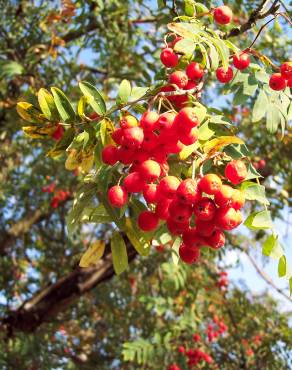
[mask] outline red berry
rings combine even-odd
[[[216,76],[219,82],[223,83],[227,83],[231,81],[233,78],[233,71],[231,67],[229,66],[226,72],[223,67],[219,67],[216,72]]]
[[[139,171],[144,180],[148,182],[152,182],[158,179],[161,173],[161,169],[159,163],[155,162],[157,161],[149,160],[145,160],[147,161],[142,162],[140,166],[140,170]]]
[[[134,159],[135,150],[131,148],[132,149],[127,148],[122,146],[123,147],[118,148],[118,151],[117,156],[119,161],[124,164],[127,165],[132,163]]]
[[[180,235],[184,233],[189,227],[189,222],[184,223],[175,221],[170,218],[168,218],[166,224],[167,222],[167,227],[170,233],[174,235]]]
[[[152,132],[150,131],[145,131],[144,134],[144,139],[142,144],[141,149],[151,151],[157,146],[158,142],[158,136]]]
[[[244,205],[245,201],[245,197],[243,192],[237,189],[234,189],[231,200],[231,207],[235,209],[236,210],[240,210]]]
[[[204,240],[201,236],[199,236],[196,228],[189,228],[183,232],[182,239],[184,244],[188,246],[190,248],[199,248],[206,244]]]
[[[269,85],[272,90],[280,91],[281,90],[285,89],[287,83],[284,77],[282,77],[281,73],[276,73],[272,74],[269,81]]]
[[[221,188],[222,184],[222,182],[220,178],[217,175],[213,174],[208,174],[204,176],[203,176],[199,182],[198,187],[199,185],[200,190],[205,193],[211,195],[215,195],[217,191]]]
[[[237,211],[233,208],[229,207],[222,207],[217,210],[216,219],[216,224],[221,228],[225,230],[231,230],[237,227],[242,221],[242,216],[240,212],[241,211]]]
[[[207,237],[211,235],[213,232],[215,228],[215,224],[214,220],[207,221],[199,220],[201,219],[196,219],[196,229],[198,234],[203,237]]]
[[[131,173],[125,177],[124,182],[124,186],[128,192],[133,193],[137,193],[142,192],[145,186],[145,183],[138,172],[133,172]]]
[[[172,135],[176,133],[174,127],[174,123],[176,115],[174,112],[167,112],[160,115],[158,120],[157,122],[157,126],[158,130],[164,134]]]
[[[113,207],[120,208],[124,206],[127,202],[128,198],[126,190],[123,186],[115,185],[108,190],[108,198],[109,202]]]
[[[184,354],[185,352],[186,351],[184,346],[179,346],[178,349],[179,353]]]
[[[180,152],[184,147],[184,143],[183,145],[179,140],[174,141],[176,142],[171,142],[171,140],[169,140],[169,143],[164,144],[164,150],[166,153],[167,154],[176,154]]]
[[[176,221],[176,222],[180,222],[184,223],[188,221],[190,218],[192,214],[192,208],[190,205],[181,203],[180,201],[174,200],[173,200],[170,205],[168,209],[170,218]]]
[[[52,135],[52,138],[57,141],[59,141],[62,137],[64,133],[64,129],[63,126],[58,124],[56,129]]]
[[[130,115],[124,115],[119,122],[121,128],[124,129],[130,128],[138,126],[138,122],[136,118],[134,116]]]
[[[216,206],[213,200],[209,198],[205,197],[202,198],[202,199],[197,202],[194,206],[194,213],[199,220],[206,221],[212,220],[214,218],[216,211]]]
[[[246,69],[249,65],[250,63],[250,59],[248,54],[246,53],[241,53],[243,54],[235,55],[233,57],[233,64],[238,70],[242,70]]]
[[[225,237],[224,233],[220,230],[217,229],[213,231],[213,233],[207,239],[207,243],[210,247],[214,249],[218,249],[222,248],[225,244]]]
[[[143,195],[145,200],[148,204],[151,203],[155,203],[158,201],[157,192],[157,185],[152,183],[153,184],[147,184],[144,186]]]
[[[287,87],[292,88],[292,78],[291,78],[287,80]]]
[[[196,202],[201,198],[201,194],[195,181],[191,179],[187,179],[183,181],[182,181],[177,189],[176,195],[179,200],[183,203],[192,204]]]
[[[167,48],[163,49],[160,55],[160,59],[164,66],[168,68],[174,68],[178,63],[178,55],[170,48]]]
[[[130,127],[132,128],[127,128],[123,130],[123,135],[122,142],[123,146],[125,146],[129,148],[139,148],[143,142],[144,136],[143,130],[139,127]]]
[[[203,77],[204,73],[204,71],[198,63],[194,62],[191,62],[186,68],[186,73],[189,79],[192,80],[200,79]]]
[[[191,145],[195,143],[198,139],[198,132],[197,128],[192,128],[189,132],[185,132],[181,131],[179,136],[179,140],[185,145]]]
[[[216,23],[224,25],[228,24],[231,22],[233,14],[231,9],[227,6],[223,6],[225,5],[218,7],[214,10],[214,19]]]
[[[144,130],[153,131],[157,126],[157,121],[159,117],[159,114],[155,112],[150,111],[146,111],[142,116],[140,120],[140,125]]]
[[[138,166],[143,162],[149,159],[150,158],[150,154],[147,151],[139,149],[134,155],[133,163]]]
[[[118,128],[114,130],[112,134],[112,139],[119,145],[123,144],[122,143],[123,134],[123,130],[120,128]]]
[[[177,177],[173,176],[165,176],[160,182],[158,186],[158,194],[167,198],[171,199],[175,196],[176,192],[177,189],[180,184],[180,180]]]
[[[247,174],[247,170],[246,166],[244,162],[240,160],[233,160],[227,164],[225,168],[225,175],[228,180],[232,183],[236,185],[243,181],[246,178]]]
[[[198,261],[198,260],[200,256],[200,250],[197,248],[190,248],[184,244],[181,244],[181,245],[179,249],[179,254],[182,261],[188,264],[192,264]]]
[[[185,72],[181,71],[176,71],[172,73],[171,73],[169,77],[169,83],[172,84],[176,85],[177,87],[181,89],[185,87],[187,85],[188,81],[188,77]]]
[[[112,165],[113,165],[117,162],[118,158],[118,148],[112,145],[107,145],[107,146],[103,148],[101,155],[102,157],[102,161],[107,164]]]
[[[190,107],[186,107],[182,109],[181,109],[177,115],[175,119],[175,123],[180,133],[180,129],[187,132],[198,125],[199,123],[195,108]]]
[[[156,229],[158,225],[159,220],[157,216],[153,213],[150,211],[144,211],[139,214],[137,222],[140,229],[147,232],[147,231],[151,231]]]
[[[172,201],[171,199],[164,198],[160,198],[157,203],[155,212],[160,219],[167,220],[169,217],[169,207]],[[158,197],[160,196],[158,195],[157,195]]]
[[[215,197],[215,201],[218,206],[222,206],[231,205],[232,201],[231,201],[233,194],[234,190],[231,186],[227,185],[222,185],[220,189],[216,192]]]
[[[280,70],[282,77],[286,79],[287,80],[292,79],[292,62],[286,62],[281,65]]]
[[[169,366],[168,370],[181,370],[181,369],[178,365],[174,364],[173,364]]]

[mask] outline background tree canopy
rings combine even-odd
[[[0,181],[0,327],[0,366],[4,369],[166,369],[175,364],[186,370],[188,359],[198,358],[198,348],[202,353],[198,367],[204,369],[292,369],[291,302],[289,298],[289,280],[285,289],[280,288],[266,275],[267,256],[275,257],[272,265],[276,271],[280,247],[286,254],[278,263],[279,275],[290,276],[285,263],[292,265],[291,254],[287,247],[292,236],[285,229],[292,225],[287,215],[291,206],[291,130],[279,119],[271,116],[269,109],[274,104],[273,96],[265,101],[257,90],[273,70],[270,63],[279,65],[291,57],[291,37],[289,3],[282,1],[228,1],[234,13],[233,23],[223,29],[229,40],[242,50],[252,43],[261,26],[279,12],[285,13],[286,18],[278,16],[262,32],[255,45],[263,70],[254,70],[254,75],[246,80],[234,79],[230,85],[215,84],[213,79],[207,80],[201,99],[202,103],[228,118],[238,136],[244,139],[251,154],[251,160],[261,176],[260,181],[265,187],[272,219],[285,231],[278,240],[270,240],[261,228],[252,232],[243,227],[229,235],[226,247],[219,251],[205,253],[199,265],[173,264],[169,238],[161,241],[164,246],[152,246],[149,257],[139,257],[129,238],[125,238],[130,266],[121,276],[115,276],[108,239],[113,229],[112,224],[94,224],[94,218],[100,219],[100,214],[92,214],[77,227],[68,230],[66,221],[74,200],[80,193],[79,184],[84,177],[81,172],[65,169],[66,156],[47,155],[56,142],[54,138],[36,139],[23,134],[24,122],[16,112],[16,103],[22,101],[36,102],[39,88],[59,87],[76,107],[81,94],[77,83],[86,80],[98,88],[109,105],[114,104],[121,81],[126,79],[134,86],[150,87],[162,72],[159,57],[168,23],[179,15],[204,12],[204,7],[223,5],[221,1],[199,1],[196,8],[194,1],[114,0],[42,1],[0,0],[0,156],[1,160]],[[262,277],[269,288],[259,294],[242,283],[227,278],[225,271],[240,271],[240,265],[250,263],[256,268],[254,289]],[[86,249],[99,240],[107,240],[104,256],[93,266],[81,269],[79,262]],[[290,121],[292,109],[290,90],[283,115]],[[254,202],[246,208],[246,215],[260,209]],[[285,307],[279,305],[278,297],[282,297]],[[87,184],[89,193],[97,191]],[[265,256],[259,257],[259,249]],[[89,197],[87,207],[92,205]]]

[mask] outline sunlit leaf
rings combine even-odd
[[[94,266],[102,257],[104,253],[105,247],[105,242],[100,240],[98,240],[91,244],[90,246],[80,259],[79,265],[80,267],[85,268],[90,266]]]

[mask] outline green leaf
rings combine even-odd
[[[60,118],[57,108],[55,104],[53,96],[45,89],[41,88],[38,93],[38,101],[41,109],[45,117],[50,121],[58,121]]]
[[[128,265],[128,260],[127,249],[123,238],[120,233],[121,232],[116,232],[112,235],[111,242],[111,247],[113,264],[114,270],[117,275],[119,275],[127,269]]]
[[[205,119],[207,112],[207,110],[205,106],[198,102],[195,102],[193,108],[198,118],[199,123],[203,123],[201,122]]]
[[[80,222],[85,223],[94,223],[98,224],[105,223],[109,223],[113,221],[102,204],[100,204],[96,207],[87,207],[83,210],[82,215],[80,219]]]
[[[91,84],[85,81],[79,83],[79,86],[82,92],[87,99],[89,104],[96,113],[102,116],[106,113],[106,105],[104,100],[100,92]]]
[[[289,280],[290,294],[290,298],[292,295],[292,276]]]
[[[186,146],[180,151],[179,156],[180,159],[183,160],[187,159],[193,152],[194,150],[198,149],[199,145],[199,143],[198,141],[194,143],[194,144]]]
[[[271,219],[270,212],[266,210],[258,212],[255,212],[248,216],[244,223],[244,225],[253,230],[265,229],[269,229],[273,227],[272,221]]]
[[[194,4],[193,0],[185,0],[184,3],[184,11],[185,15],[192,17],[194,16],[195,11]]]
[[[269,236],[265,241],[262,248],[262,254],[268,257],[270,257],[275,259],[279,259],[283,254],[283,250],[278,240],[278,236],[277,236],[273,234]]]
[[[172,255],[172,260],[174,264],[174,265],[178,265],[179,261],[179,248],[181,244],[181,238],[177,237],[174,242],[171,249]]]
[[[143,233],[139,232],[135,226],[132,222],[130,218],[126,218],[126,234],[131,243],[139,254],[143,256],[148,256],[150,252],[150,243],[145,240]]]
[[[269,205],[270,204],[265,195],[265,187],[261,185],[257,184],[253,182],[246,181],[241,184],[241,189],[244,193],[246,199],[249,200],[255,200],[263,204]]]
[[[148,87],[140,87],[134,86],[132,89],[131,94],[129,99],[129,103],[130,102],[137,100],[141,98],[146,94],[149,89]],[[144,107],[143,108],[144,110]]]
[[[59,89],[55,87],[52,87],[51,89],[54,99],[54,101],[60,116],[63,122],[74,122],[76,117],[75,114],[74,110],[71,104],[65,94]]]
[[[286,275],[287,267],[286,258],[284,254],[279,260],[278,265],[278,276],[281,277],[285,276]]]
[[[249,156],[250,154],[245,144],[232,144],[230,145],[229,145],[224,148],[224,152],[228,155],[234,159],[240,159],[244,157]]]
[[[187,38],[183,38],[183,39],[178,41],[175,45],[174,50],[177,52],[182,53],[188,55],[192,55],[196,48],[196,43],[192,40]]]
[[[72,128],[68,128],[70,129],[65,130],[63,136],[47,154],[47,156],[54,157],[55,157],[59,155],[67,149],[72,142],[74,138],[75,134],[75,130]]]
[[[247,171],[247,175],[245,179],[245,180],[249,180],[262,177],[256,170],[252,164],[250,163],[249,163]]]
[[[217,39],[213,38],[213,43],[215,46],[221,59],[224,70],[227,70],[229,65],[229,49],[221,39]]]
[[[208,42],[207,44],[209,47],[209,56],[211,65],[211,69],[216,71],[219,65],[219,56],[217,50],[213,44]]]
[[[273,104],[268,104],[267,109],[267,123],[266,121],[268,131],[271,133],[275,133],[277,130],[278,126],[280,122],[280,112],[277,106]]]
[[[208,122],[205,122],[204,124],[199,127],[198,132],[198,139],[204,141],[208,140],[214,135],[215,131],[211,130],[209,127]]]
[[[1,60],[0,63],[0,77],[1,79],[6,78],[12,78],[16,75],[19,75],[23,73],[24,71],[24,67],[20,64],[17,62],[13,61]]]
[[[130,82],[128,80],[124,79],[121,83],[118,90],[118,95],[116,100],[117,102],[117,104],[123,104],[127,103],[129,98],[131,94],[131,90],[132,90]]]
[[[256,79],[251,75],[250,74],[244,83],[243,86],[243,94],[249,96],[253,96],[255,93],[258,87],[258,85]]]
[[[252,110],[252,122],[257,122],[264,118],[267,111],[268,106],[269,102],[267,95],[264,90],[260,90]]]

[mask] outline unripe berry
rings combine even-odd
[[[177,189],[180,183],[180,181],[177,177],[173,176],[165,176],[160,182],[158,186],[158,192],[159,196],[163,196],[167,198],[171,199],[175,196],[176,192]]]
[[[169,218],[166,223],[167,225],[167,227],[170,233],[174,235],[180,235],[184,233],[189,227],[189,222],[181,223],[183,222],[177,222]]]
[[[156,162],[152,160],[147,160],[143,162],[142,162],[140,166],[140,170],[139,171],[143,179],[148,182],[152,182],[158,179],[161,173],[161,169],[159,163]]]
[[[188,132],[181,131],[179,135],[179,140],[185,145],[191,145],[195,143],[198,139],[198,132],[197,128],[193,128]]]
[[[183,181],[182,181],[177,189],[176,195],[177,197],[182,203],[193,204],[199,200],[200,200],[201,196],[201,194],[195,181],[191,179],[187,179]]]
[[[180,248],[179,249],[179,254],[182,261],[188,264],[192,264],[198,261],[200,256],[200,250],[197,248],[190,248],[184,244],[181,244]]]
[[[163,220],[167,220],[169,217],[169,207],[172,201],[171,199],[163,198],[160,197],[157,190],[157,196],[159,199],[156,206],[155,212],[159,218]]]
[[[147,184],[144,186],[143,195],[146,202],[152,204],[157,202],[158,201],[157,190],[157,185],[152,183],[151,184]]]
[[[179,89],[183,89],[187,84],[188,82],[188,76],[184,73],[186,72],[180,71],[176,71],[172,73],[171,73],[169,77],[169,83],[172,84],[176,85]]]
[[[221,7],[217,7],[214,11],[214,19],[216,23],[223,25],[229,24],[231,22],[233,14],[231,9],[227,6],[219,6]]]
[[[215,195],[217,191],[221,188],[222,184],[222,182],[220,178],[217,175],[213,174],[207,174],[201,178],[198,185],[201,191],[207,194],[211,195]]]
[[[167,48],[163,49],[160,55],[160,59],[164,66],[168,68],[174,68],[178,63],[178,55],[170,48]]]
[[[249,65],[250,63],[250,59],[248,54],[247,53],[243,53],[239,55],[234,55],[233,58],[233,64],[238,70],[242,70],[246,69]]]
[[[269,85],[272,90],[279,91],[285,89],[286,85],[286,81],[284,77],[279,73],[275,73],[273,74],[272,74],[269,81]]]
[[[124,129],[135,127],[139,126],[138,125],[138,121],[134,116],[130,115],[124,115],[119,122],[121,128]]]
[[[104,147],[101,154],[103,162],[109,165],[114,165],[118,160],[118,148],[112,145],[106,145],[108,146]]]
[[[207,238],[207,242],[210,247],[214,249],[218,249],[222,248],[225,244],[225,237],[224,233],[221,230],[215,229],[212,234]]]
[[[123,147],[118,148],[118,151],[117,156],[119,161],[124,164],[127,165],[132,163],[134,159],[135,149],[131,149],[121,146]]]
[[[140,125],[143,129],[148,131],[152,131],[157,128],[157,121],[159,117],[159,114],[155,112],[151,111],[146,111],[142,116],[140,120]]]
[[[130,128],[124,129],[122,143],[122,145],[127,147],[130,148],[139,148],[143,142],[144,136],[143,130],[139,127],[132,127]]]
[[[282,77],[286,79],[287,80],[292,79],[292,62],[286,62],[281,65],[280,70]]]
[[[118,128],[114,130],[112,134],[112,138],[118,145],[122,145],[123,131],[121,128]]]
[[[131,173],[125,177],[124,182],[124,186],[128,192],[133,193],[137,193],[142,192],[145,186],[145,183],[138,172],[133,172]]]
[[[199,64],[200,63],[195,62],[191,62],[186,68],[186,73],[189,79],[192,80],[200,79],[203,77],[204,73],[204,71]]]
[[[246,178],[247,174],[247,170],[246,166],[244,162],[240,160],[233,160],[227,164],[225,168],[225,175],[228,180],[232,183],[236,185],[243,181]]]
[[[207,221],[203,221],[199,219],[196,219],[195,224],[196,222],[196,228],[198,235],[203,236],[201,237],[206,237],[210,236],[213,232],[215,228],[215,224],[214,220]]]
[[[174,128],[174,123],[176,115],[174,112],[167,112],[160,115],[157,122],[157,127],[160,132],[164,134],[171,135],[175,134],[176,132]]]
[[[112,206],[116,208],[120,208],[124,206],[127,202],[128,198],[126,190],[123,186],[115,185],[108,190],[108,198],[109,202]]]
[[[219,82],[223,83],[227,83],[231,81],[233,78],[233,69],[229,66],[226,72],[223,67],[219,67],[216,71],[216,76]]]
[[[140,229],[146,232],[149,231],[155,230],[157,228],[159,220],[157,216],[153,213],[150,211],[144,211],[139,214],[137,222]]]
[[[216,206],[213,200],[209,198],[205,197],[202,198],[202,199],[197,202],[194,206],[194,213],[199,220],[206,221],[212,220],[214,218],[216,211]]]
[[[222,185],[220,189],[216,192],[215,197],[215,201],[218,206],[222,206],[231,205],[231,201],[233,194],[234,190],[231,186],[227,185]]]
[[[198,125],[199,123],[195,108],[190,107],[186,107],[182,109],[181,109],[177,115],[175,119],[175,125],[177,126],[178,130],[182,130],[187,132]]]
[[[157,146],[158,142],[158,136],[152,132],[150,131],[145,131],[144,134],[144,139],[142,144],[141,149],[149,151],[151,151]]]
[[[231,200],[231,207],[232,207],[236,210],[240,210],[244,205],[245,201],[245,197],[243,192],[237,189],[234,189]]]
[[[233,208],[229,207],[222,207],[217,210],[216,217],[216,224],[221,228],[225,230],[231,230],[237,227],[242,221],[242,216],[240,212],[241,211],[237,211]]]
[[[181,203],[181,202],[177,200],[173,200],[170,205],[168,210],[170,218],[177,222],[181,222],[183,223],[187,222],[190,218],[192,214],[192,208],[190,205]]]

